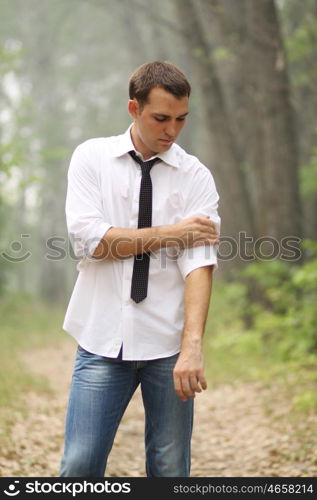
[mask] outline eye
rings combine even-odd
[[[166,118],[163,117],[163,118],[154,117],[154,119],[158,122],[162,122],[166,121]]]
[[[179,121],[185,121],[186,117],[180,117],[175,120]]]

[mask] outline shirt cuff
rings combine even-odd
[[[213,265],[215,271],[218,267],[217,258],[217,253],[219,245],[203,245],[201,246],[188,248],[181,251],[177,261],[179,268],[184,280],[189,273],[195,269],[206,266]]]
[[[110,224],[105,222],[104,223],[100,223],[97,228],[94,228],[94,233],[91,238],[89,238],[87,242],[86,247],[87,256],[89,257],[93,257],[93,254],[98,245],[105,234],[111,227],[114,227]]]

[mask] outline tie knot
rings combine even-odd
[[[147,161],[143,161],[136,153],[133,149],[132,151],[129,151],[130,156],[138,163],[140,164],[142,172],[142,175],[146,173],[149,173],[151,169],[156,162],[161,161],[160,158],[155,157],[155,158],[152,159]]]

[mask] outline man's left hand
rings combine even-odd
[[[194,398],[197,392],[207,389],[207,383],[204,375],[203,356],[201,351],[195,352],[191,351],[181,351],[173,372],[175,390],[181,401],[185,401],[189,398]]]

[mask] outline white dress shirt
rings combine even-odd
[[[123,135],[105,138],[93,138],[79,145],[73,153],[69,167],[66,206],[66,216],[69,235],[76,256],[82,258],[77,266],[79,272],[64,320],[63,328],[72,335],[83,348],[98,355],[116,358],[123,344],[122,359],[127,360],[146,360],[170,356],[179,352],[184,321],[184,281],[187,274],[197,268],[208,265],[217,265],[217,246],[204,246],[180,250],[175,247],[164,248],[151,253],[147,297],[137,305],[130,297],[134,257],[117,260],[108,259],[98,260],[91,256],[106,232],[112,227],[137,228],[141,174],[140,167],[127,152],[134,149],[130,134],[131,125]],[[156,155],[162,160],[151,168],[153,191],[152,226],[173,224],[191,215],[208,215],[219,225],[220,219],[217,213],[218,196],[213,178],[209,170],[194,157],[174,143],[168,151]]]

